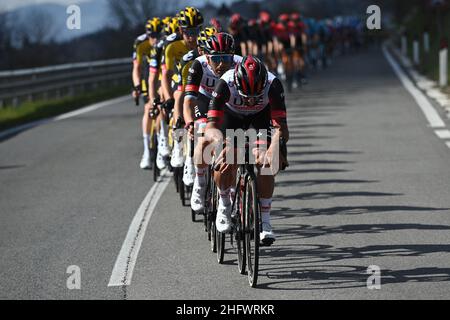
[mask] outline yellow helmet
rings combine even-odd
[[[162,23],[165,25],[169,23],[171,21],[172,17],[168,16],[166,16],[166,17],[162,19]]]
[[[155,17],[147,21],[146,28],[146,32],[148,35],[157,33],[159,34],[162,30],[162,23],[160,19],[161,18]]]
[[[180,11],[180,17],[179,21],[180,27],[185,28],[191,28],[200,27],[203,23],[203,17],[199,10],[193,7],[186,7],[184,10]]]
[[[197,39],[197,46],[203,48],[205,43],[210,36],[211,36],[218,32],[217,31],[214,27],[210,26],[208,26],[200,31],[200,32]]]
[[[169,22],[165,25],[164,30],[165,34],[168,35],[177,32],[179,27],[179,23],[177,18],[171,18]]]

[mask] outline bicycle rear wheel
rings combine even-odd
[[[257,193],[255,177],[252,174],[246,177],[245,190],[244,206],[245,246],[246,258],[248,277],[248,281],[251,287],[255,287],[257,284],[259,265],[259,255],[260,233],[260,218],[259,201]]]

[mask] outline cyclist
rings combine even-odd
[[[290,15],[290,21],[288,25],[290,30],[291,35],[291,42],[293,49],[293,62],[295,70],[295,76],[298,80],[297,83],[306,84],[307,82],[305,76],[305,62],[304,58],[307,51],[307,37],[305,31],[305,26],[301,19],[300,14],[295,12]]]
[[[177,70],[177,66],[181,63],[183,56],[191,50],[195,49],[197,45],[197,38],[203,23],[203,16],[195,7],[186,7],[180,14],[179,22],[181,34],[173,34],[167,37],[167,43],[164,50],[164,64],[162,76],[162,85],[166,101],[174,105],[174,118],[176,122],[180,123],[179,119],[182,119],[183,111],[182,91],[178,90],[170,85],[170,80]],[[182,143],[176,139],[173,146],[171,164],[175,164],[175,167],[183,165],[183,154]]]
[[[278,23],[274,25],[274,29],[276,53],[280,57],[279,61],[282,63],[278,65],[278,72],[286,81],[288,85],[288,89],[290,92],[294,73],[293,71],[292,52],[292,47],[293,43],[292,39],[292,35],[289,31],[288,24],[290,19],[289,14],[281,14],[278,19]]]
[[[132,78],[134,86],[133,92],[132,94],[135,99],[139,99],[140,94],[143,93],[145,97],[145,101],[148,102],[147,84],[146,77],[142,76],[142,68],[145,63],[150,64],[151,53],[158,41],[162,27],[160,19],[156,17],[147,21],[146,28],[146,33],[137,38],[134,45]],[[150,163],[149,140],[151,123],[149,120],[149,116],[151,108],[149,104],[146,103],[142,120],[142,126],[144,150],[140,165],[141,169],[146,169],[150,168]]]
[[[205,44],[208,38],[217,32],[216,28],[209,26],[200,31],[197,40],[197,48],[188,52],[187,54],[183,56],[181,64],[179,69],[179,73],[178,77],[181,79],[177,90],[181,91],[182,97],[181,99],[184,99],[184,94],[187,83],[189,76],[189,71],[191,66],[197,57],[202,56],[204,53]],[[193,170],[192,159],[188,154],[184,162],[185,163],[184,168],[183,181],[185,185],[190,186],[193,184]],[[181,167],[183,164],[183,156],[174,157],[173,156],[171,160],[172,167]],[[180,132],[175,130],[181,126],[174,122],[173,132],[175,133]],[[181,141],[181,138],[178,133],[174,138],[174,140]],[[185,113],[183,109],[183,114]]]
[[[228,31],[233,37],[235,41],[236,50],[236,54],[240,55],[242,56],[247,54],[247,47],[246,42],[247,38],[244,27],[244,21],[240,14],[236,13],[231,16]]]
[[[169,98],[165,97],[161,85],[159,94],[156,89],[159,81],[162,77],[162,73],[164,61],[163,53],[164,49],[168,42],[167,38],[178,31],[178,18],[171,17],[167,17],[162,21],[166,21],[163,31],[164,36],[156,45],[151,52],[150,65],[149,94],[150,98],[151,108],[154,108],[154,103],[159,95],[165,103],[165,104],[161,109],[157,116],[156,123],[156,127],[158,146],[158,151],[156,161],[157,166],[160,170],[166,167],[166,163],[165,158],[170,155],[169,145],[168,147],[167,127],[165,123],[165,110],[169,110],[170,102]]]
[[[186,87],[184,106],[185,117],[186,123],[191,135],[193,134],[193,126],[195,121],[198,133],[203,134],[207,119],[208,107],[215,87],[222,75],[231,68],[240,63],[242,56],[234,55],[235,45],[233,37],[227,33],[222,32],[209,37],[205,44],[204,48],[206,54],[195,59],[190,69]],[[206,184],[205,173],[207,169],[207,164],[203,161],[202,156],[204,148],[203,138],[200,137],[195,150],[195,175],[191,200],[191,208],[196,212],[202,212],[204,205],[204,200]],[[187,172],[193,172],[193,170],[184,170]],[[187,161],[186,166],[192,165]],[[193,179],[189,175],[186,179]]]
[[[227,129],[247,129],[251,126],[258,131],[267,129],[267,150],[259,148],[253,151],[257,158],[256,162],[257,166],[268,164],[274,174],[276,174],[276,169],[273,165],[272,160],[273,153],[277,150],[279,140],[282,136],[286,141],[290,138],[286,118],[286,111],[283,87],[279,79],[269,72],[260,60],[252,56],[247,56],[233,69],[226,72],[219,81],[214,90],[212,99],[209,106],[206,138],[209,142],[217,140],[217,129],[223,132]],[[220,198],[216,218],[216,227],[219,232],[228,232],[231,227],[231,213],[230,188],[235,180],[236,168],[234,164],[221,163],[219,170],[215,172],[215,179],[219,189]],[[275,239],[270,220],[270,213],[274,184],[274,175],[263,175],[259,174],[257,179],[261,210],[262,230],[260,237],[263,243],[270,245]],[[287,164],[285,159],[280,154],[280,163]],[[274,135],[270,135],[271,124],[275,129]]]
[[[274,41],[273,28],[272,26],[274,23],[271,18],[270,14],[266,11],[261,11],[259,14],[259,27],[261,31],[262,37],[262,52],[264,60],[267,65],[268,69],[272,72],[276,72],[277,63],[275,50],[274,45]]]

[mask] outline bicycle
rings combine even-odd
[[[233,247],[233,240],[236,241],[238,260],[238,267],[240,274],[245,274],[246,270],[249,284],[252,287],[256,287],[258,278],[259,264],[259,250],[260,246],[269,246],[273,243],[273,239],[264,242],[260,242],[260,231],[262,228],[260,205],[257,184],[257,178],[255,173],[254,164],[250,163],[249,154],[249,137],[246,135],[245,152],[245,162],[238,167],[235,188],[235,192],[232,203],[232,212],[231,216],[232,226],[230,237],[231,246]],[[223,263],[225,247],[225,234],[216,231],[216,242],[217,258],[219,263]],[[280,150],[282,155],[287,159],[287,149],[285,140],[281,137],[280,142]],[[281,170],[285,170],[286,166],[282,165]],[[218,166],[214,168],[217,170]]]

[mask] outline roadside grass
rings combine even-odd
[[[26,102],[17,107],[7,106],[0,109],[0,131],[19,125],[34,121],[52,117],[98,102],[110,99],[124,95],[130,92],[129,86],[119,86],[114,88],[100,89],[96,91],[82,94],[72,97],[67,97],[42,101]]]

